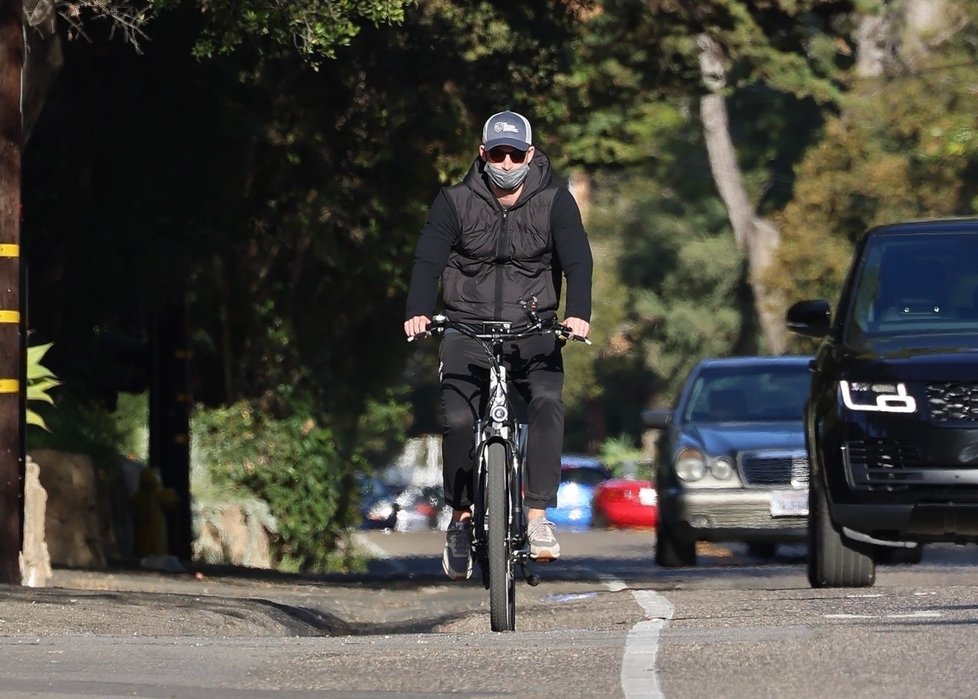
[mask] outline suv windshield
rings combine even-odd
[[[929,233],[871,236],[865,247],[857,270],[845,328],[845,343],[856,348],[864,348],[892,337],[912,335],[933,336],[978,332],[978,268],[974,262],[978,257],[978,234],[962,232]]]

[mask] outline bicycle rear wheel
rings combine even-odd
[[[491,627],[492,631],[511,631],[515,629],[515,578],[511,558],[509,529],[510,515],[510,506],[507,476],[506,449],[502,443],[491,443],[486,447],[487,484],[485,499],[488,522],[488,553]]]

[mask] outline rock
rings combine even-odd
[[[24,523],[23,544],[19,559],[22,584],[31,587],[45,587],[53,574],[50,555],[45,538],[45,523],[47,494],[40,481],[40,467],[27,455],[25,473],[24,496]]]
[[[30,457],[39,466],[39,480],[47,494],[45,522],[45,537],[52,564],[80,568],[106,568],[107,553],[115,548],[111,522],[111,505],[107,497],[100,492],[97,472],[90,456],[47,449],[32,450]]]

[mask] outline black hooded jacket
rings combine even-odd
[[[488,186],[482,159],[478,157],[461,183],[441,189],[430,209],[416,249],[406,308],[406,318],[434,315],[439,276],[446,315],[457,321],[527,321],[518,299],[537,296],[538,311],[556,313],[560,299],[562,274],[568,283],[565,316],[590,320],[591,305],[592,256],[578,206],[567,188],[553,184],[549,158],[537,149],[518,201],[507,210],[502,207]]]

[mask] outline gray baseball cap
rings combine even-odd
[[[503,111],[493,115],[485,122],[482,139],[486,149],[491,149],[498,146],[510,146],[522,151],[527,151],[532,144],[532,131],[530,123],[524,116],[512,111]]]

